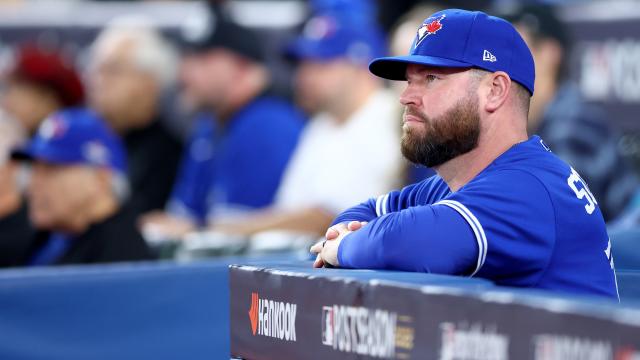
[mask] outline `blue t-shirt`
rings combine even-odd
[[[603,218],[595,198],[577,172],[552,153],[539,137],[533,136],[527,141],[515,145],[500,156],[472,180],[455,192],[451,192],[446,183],[438,176],[373,199],[347,210],[336,218],[333,224],[356,220],[370,222],[361,229],[346,236],[339,247],[338,260],[341,267],[400,270],[476,276],[488,279],[500,285],[537,288],[566,292],[598,295],[618,299],[617,287],[610,243]]]
[[[270,97],[260,97],[248,104],[227,121],[224,128],[219,128],[211,115],[202,115],[197,119],[182,162],[179,174],[170,199],[168,208],[171,213],[190,218],[201,224],[207,219],[223,212],[249,210],[267,206],[271,204],[288,161],[295,147],[304,124],[304,115],[285,101]]]

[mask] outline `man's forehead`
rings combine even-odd
[[[67,164],[55,163],[39,160],[34,160],[32,166],[38,168],[42,170],[46,170],[50,171],[70,173],[75,172],[81,172],[92,171],[95,167],[90,165],[84,164],[73,164],[75,163]]]
[[[441,67],[433,66],[418,64],[408,64],[406,69],[406,73],[407,77],[410,75],[419,75],[427,73],[444,74],[444,75],[448,74],[452,74],[464,72],[470,69],[472,67]]]
[[[99,62],[118,60],[124,59],[129,60],[132,56],[134,50],[137,45],[134,39],[127,37],[117,37],[113,36],[105,39],[103,41],[97,44],[95,51],[96,56],[95,59]]]

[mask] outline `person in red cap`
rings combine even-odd
[[[53,51],[49,52],[32,45],[24,45],[18,52],[14,66],[6,73],[6,84],[1,100],[1,105],[8,114],[18,120],[29,134],[33,134],[44,119],[52,113],[64,108],[78,106],[84,103],[85,95],[83,85],[78,74],[71,63],[64,58],[61,53]]]

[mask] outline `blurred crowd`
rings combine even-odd
[[[166,37],[149,19],[134,17],[116,18],[93,39],[87,64],[81,68],[62,51],[27,42],[17,47],[11,66],[0,77],[0,267],[141,260],[177,256],[175,249],[204,249],[216,254],[302,249],[323,234],[335,216],[349,206],[365,201],[372,194],[381,194],[432,175],[434,171],[409,165],[400,154],[401,107],[397,99],[404,83],[385,84],[368,72],[368,63],[377,56],[405,54],[425,17],[449,4],[423,1],[395,20],[387,32],[378,13],[386,8],[368,0],[311,0],[307,19],[297,32],[275,49],[294,74],[286,96],[274,88],[276,74],[270,64],[261,33],[234,20],[221,1],[211,2],[209,21],[184,30],[178,41]],[[603,110],[585,102],[576,86],[567,76],[568,54],[573,43],[553,7],[540,4],[497,9],[486,2],[469,2],[472,9],[485,4],[488,12],[510,19],[529,45],[536,62],[536,91],[531,103],[529,133],[540,135],[554,152],[583,174],[613,231],[626,233],[640,224],[640,201],[633,201],[640,184],[635,172],[618,151],[619,134]],[[640,232],[627,241],[640,242]]]

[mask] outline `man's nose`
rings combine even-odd
[[[410,84],[408,82],[404,90],[401,94],[399,99],[401,104],[405,106],[409,105],[413,105],[420,106],[421,104],[421,97],[415,86],[415,85]]]

